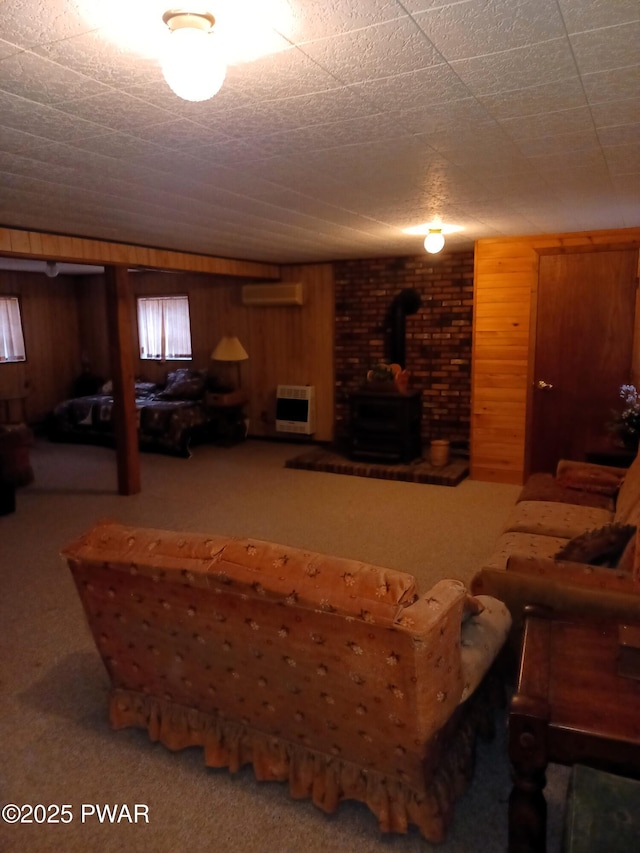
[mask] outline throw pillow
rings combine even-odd
[[[598,528],[586,531],[567,542],[555,555],[556,559],[602,566],[616,566],[622,555],[629,541],[636,532],[636,526],[613,522]]]
[[[617,494],[626,473],[626,469],[619,469],[566,460],[561,460],[557,465],[556,481],[560,486],[576,490],[612,496]]]
[[[464,599],[462,621],[464,623],[474,616],[478,615],[484,611],[485,607],[476,597],[469,593],[467,593]]]
[[[168,374],[168,379],[166,387],[158,396],[163,399],[197,400],[203,397],[205,389],[205,379],[201,374],[184,369],[180,369],[176,371]]]

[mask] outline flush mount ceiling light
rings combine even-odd
[[[441,251],[445,243],[445,239],[441,228],[431,228],[424,241],[424,247],[427,252],[435,254]]]
[[[209,99],[217,93],[223,84],[226,73],[226,64],[216,45],[213,30],[215,19],[210,12],[192,12],[185,10],[169,10],[163,14],[163,20],[171,32],[162,62],[162,68],[165,79],[174,93],[185,100],[197,102]]]
[[[403,233],[411,235],[427,235],[424,243],[424,247],[427,252],[435,254],[441,251],[445,243],[444,235],[451,234],[463,230],[461,226],[443,223],[437,218],[429,222],[403,229]]]

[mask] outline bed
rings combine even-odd
[[[205,402],[207,379],[203,372],[180,369],[168,374],[166,384],[160,385],[142,380],[135,381],[135,401],[140,449],[165,453],[187,458],[191,455],[190,446],[207,438],[211,424]],[[111,383],[105,383],[98,393],[68,399],[58,404],[52,412],[49,425],[49,438],[54,441],[102,444],[114,446],[113,410],[114,406]]]

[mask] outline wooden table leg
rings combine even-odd
[[[509,801],[509,853],[546,853],[547,806],[543,791],[546,784],[546,771],[547,763],[545,710],[539,702],[532,702],[528,697],[516,695],[512,701],[509,719],[509,754],[511,763],[513,786]]]

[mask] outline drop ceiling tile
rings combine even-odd
[[[492,94],[542,85],[570,78],[578,74],[567,38],[555,38],[550,41],[499,52],[451,62],[451,68],[467,86],[471,93],[478,95]]]
[[[640,195],[640,170],[632,173],[616,174],[612,175],[612,183],[616,191],[619,198],[628,198],[632,201],[634,206],[635,219],[637,222],[637,200]]]
[[[284,189],[277,183],[243,171],[212,164],[200,164],[200,168],[195,171],[185,187],[185,181],[181,175],[169,176],[169,180],[164,180],[162,184],[169,187],[174,185],[177,191],[182,187],[185,195],[191,197],[208,199],[212,186],[216,189],[258,198],[262,197],[268,198],[274,193]]]
[[[522,116],[528,116],[578,108],[586,105],[586,100],[581,82],[576,76],[569,79],[528,88],[491,95],[478,96],[478,100],[494,118],[500,120]]]
[[[0,62],[0,89],[9,93],[44,104],[53,105],[61,101],[98,94],[111,91],[107,87],[93,80],[45,59],[28,51],[22,51]]]
[[[46,163],[30,157],[24,157],[6,152],[0,152],[0,171],[6,174],[21,175],[39,180],[63,184],[68,181],[72,181],[74,173],[73,169],[54,163]]]
[[[167,155],[166,149],[155,145],[140,137],[116,131],[110,131],[99,137],[88,140],[72,141],[69,145],[89,152],[123,161],[133,157],[150,157],[154,152]],[[79,153],[76,149],[73,154],[78,157]]]
[[[604,191],[610,189],[610,175],[604,163],[597,169],[581,166],[573,168],[566,167],[552,168],[542,171],[544,167],[540,167],[544,178],[554,189],[554,194],[561,196],[568,193],[575,197],[578,193],[583,197],[591,197],[595,198]]]
[[[350,31],[364,28],[383,21],[393,20],[405,16],[407,12],[394,0],[369,0],[365,3],[360,0],[328,0],[322,3],[302,3],[290,4],[291,13],[288,21],[276,22],[276,28],[289,39],[298,43],[332,36]]]
[[[625,67],[637,64],[640,41],[640,19],[620,26],[613,26],[588,32],[573,34],[570,38],[575,57],[581,74],[585,74]]]
[[[395,75],[442,63],[441,57],[410,18],[403,18],[304,45],[302,49],[313,60],[345,84],[354,83]]]
[[[588,101],[593,104],[612,100],[616,101],[637,98],[640,92],[640,64],[624,68],[614,69],[596,73],[586,74],[582,76],[584,86]],[[640,43],[638,48],[640,56]]]
[[[23,49],[9,42],[0,39],[0,61],[5,59],[18,53]]]
[[[58,109],[73,116],[93,122],[103,127],[124,132],[134,132],[148,125],[157,124],[172,118],[167,112],[123,93],[110,91],[106,94],[102,94],[78,100],[73,100],[57,104]]]
[[[41,146],[44,140],[43,137],[24,132],[4,125],[0,125],[0,150],[19,154],[27,152],[32,148]]]
[[[411,14],[433,10],[437,10],[447,6],[466,5],[470,0],[400,0],[403,7]]]
[[[637,21],[640,16],[638,5],[638,0],[557,0],[569,34]]]
[[[211,129],[205,131],[195,123],[185,119],[174,119],[136,128],[132,131],[141,139],[167,149],[183,151],[189,153],[202,147],[204,140],[209,145],[219,141],[227,142],[231,138],[226,134],[215,132]]]
[[[638,172],[640,171],[640,142],[625,145],[613,146],[605,148],[604,153],[609,170],[611,174],[624,174]]]
[[[165,82],[157,58],[138,55],[119,47],[106,39],[99,31],[91,31],[78,36],[60,41],[46,41],[33,48],[33,52],[101,83],[116,88],[121,89],[152,82]]]
[[[448,61],[458,60],[481,56],[546,41],[564,36],[565,29],[555,0],[536,0],[535,5],[528,0],[468,0],[468,2],[438,8],[414,14],[414,18],[428,38]]]
[[[8,127],[38,136],[61,141],[65,141],[85,139],[104,134],[105,129],[99,125],[68,114],[57,109],[27,101],[7,93],[0,92],[0,112],[3,124]]]
[[[594,126],[589,107],[580,107],[574,109],[570,109],[528,116],[503,119],[500,124],[508,134],[516,140],[562,134],[578,133],[590,130]]]
[[[449,131],[454,133],[461,128],[478,128],[483,129],[487,125],[495,125],[495,120],[485,108],[474,97],[450,102],[446,104],[438,104],[430,105],[428,109],[400,110],[386,113],[400,124],[410,133],[424,135],[435,134]]]
[[[553,154],[547,153],[541,156],[529,158],[530,166],[542,174],[550,172],[558,172],[565,169],[576,169],[580,168],[592,170],[590,174],[595,175],[599,170],[603,175],[606,167],[603,151],[599,148],[592,147],[573,150],[559,151]]]
[[[173,151],[148,143],[143,153],[138,154],[132,153],[127,156],[126,163],[151,172],[162,173],[177,176],[178,181],[182,175],[190,176],[197,174],[202,165],[202,160],[182,152]]]
[[[338,148],[342,146],[358,145],[364,139],[370,138],[374,134],[379,141],[389,140],[390,151],[394,140],[407,134],[406,130],[392,119],[383,114],[358,117],[354,119],[301,128],[289,132],[277,134],[255,139],[256,160],[262,156],[277,156],[292,152],[298,152],[302,155],[307,151]],[[249,139],[248,144],[252,144],[255,140]]]
[[[283,132],[375,114],[380,111],[361,96],[356,87],[341,87],[335,89],[283,99],[267,101],[227,112],[221,125],[228,136],[241,138],[264,137],[274,133]]]
[[[640,121],[640,97],[622,101],[613,101],[602,103],[592,105],[591,110],[593,117],[593,121],[598,129],[611,126],[617,126],[627,124],[634,124]]]
[[[623,145],[640,141],[640,122],[617,126],[601,128],[597,132],[600,142],[604,147],[608,146]]]
[[[477,175],[490,174],[497,172],[522,172],[528,168],[528,163],[525,157],[514,143],[505,140],[500,146],[484,146],[456,148],[440,152],[446,157],[448,161]]]
[[[437,151],[445,154],[452,150],[467,150],[472,151],[477,147],[500,147],[506,144],[513,145],[512,141],[496,121],[481,107],[474,102],[468,102],[475,104],[475,115],[480,117],[482,121],[471,121],[459,124],[447,125],[441,129],[426,133],[422,133],[416,136],[422,143]],[[478,107],[482,111],[478,113]]]
[[[91,29],[91,25],[78,14],[76,3],[71,3],[66,0],[3,0],[0,18],[0,38],[25,48],[29,48],[35,45],[72,38]]]
[[[470,91],[448,65],[442,64],[387,77],[363,82],[353,86],[362,96],[383,111],[424,108],[428,109],[432,104],[459,100],[470,96]]]
[[[196,149],[192,148],[190,152],[185,155],[185,162],[195,163],[194,167],[197,171],[199,161],[205,164],[209,163],[233,167],[243,167],[259,158],[260,152],[258,148],[241,139],[233,139],[217,142],[213,144],[204,139],[202,146],[197,149],[197,157],[195,154]],[[171,169],[170,165],[173,155],[163,155],[155,154],[150,159],[150,165],[154,168]],[[178,152],[177,156],[184,152]]]
[[[522,137],[518,139],[517,146],[525,157],[552,156],[559,153],[591,148],[598,149],[601,145],[594,127],[579,132],[538,137]]]
[[[293,97],[336,88],[336,81],[325,69],[320,67],[314,62],[300,49],[293,47],[274,56],[262,58],[251,63],[230,67],[227,73],[227,79],[235,86],[249,91],[256,100],[270,100]]]

